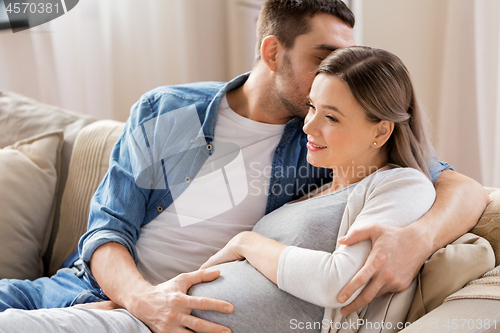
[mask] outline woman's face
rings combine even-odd
[[[346,175],[353,180],[363,178],[373,171],[369,171],[370,167],[380,166],[381,160],[379,155],[380,151],[375,145],[379,123],[370,121],[365,117],[365,112],[355,99],[346,83],[336,75],[320,74],[314,79],[309,96],[310,106],[303,129],[307,136],[308,141],[307,146],[308,150],[307,159],[309,163],[315,166],[336,169],[338,176]]]

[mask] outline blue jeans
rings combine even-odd
[[[6,279],[0,280],[0,312],[10,308],[29,310],[49,308],[57,308],[68,307],[73,305],[108,300],[101,290],[93,288],[83,273],[83,267],[80,265],[74,265],[73,267],[60,269],[55,275],[49,278],[45,277],[40,278],[33,281],[28,280]]]

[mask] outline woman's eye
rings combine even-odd
[[[315,106],[310,102],[308,102],[305,104],[311,108],[311,109],[315,110]]]
[[[329,119],[329,121],[335,122],[339,122],[338,119],[330,115],[325,116]]]

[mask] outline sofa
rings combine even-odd
[[[0,91],[0,235],[0,278],[33,279],[54,274],[68,256],[76,249],[79,238],[86,230],[90,199],[107,171],[109,158],[112,148],[124,129],[124,123],[111,120],[98,120],[92,117],[43,104],[32,99],[8,91]],[[409,326],[401,332],[500,332],[500,189],[487,188],[492,201],[477,224],[470,232],[448,246],[436,252],[423,267],[417,279],[417,290],[407,321]],[[373,332],[394,332],[394,329],[374,328]]]

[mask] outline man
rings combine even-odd
[[[191,285],[217,278],[218,272],[198,271],[180,274],[194,270],[236,233],[250,228],[259,218],[287,202],[301,196],[311,185],[318,186],[329,180],[328,171],[308,166],[305,159],[305,136],[301,130],[301,120],[307,112],[306,99],[317,65],[333,50],[354,45],[353,35],[354,17],[342,1],[311,0],[307,1],[268,0],[264,5],[258,23],[258,58],[250,74],[238,77],[228,83],[204,83],[158,88],[146,94],[133,106],[125,131],[113,151],[109,171],[92,199],[88,230],[79,243],[79,253],[85,268],[85,277],[65,271],[52,278],[31,284],[18,282],[0,283],[0,294],[11,294],[14,287],[37,306],[31,307],[16,303],[19,308],[64,306],[109,298],[113,302],[99,303],[96,307],[123,307],[155,332],[187,332],[186,328],[204,332],[221,332],[229,329],[189,316],[192,309],[232,312],[231,305],[223,301],[190,297],[185,294]],[[352,304],[343,309],[347,315],[382,293],[400,291],[408,287],[423,263],[434,251],[459,237],[476,223],[488,200],[484,189],[473,180],[449,170],[446,164],[433,161],[432,172],[438,196],[433,208],[419,220],[402,230],[376,225],[351,233],[339,242],[350,244],[370,238],[374,246],[365,266],[338,296],[342,303],[357,289],[371,279],[370,283]],[[225,143],[236,142],[240,150],[229,149],[226,155],[243,156],[247,177],[257,179],[259,194],[247,194],[241,201],[230,191],[231,206],[226,212],[207,214],[203,207],[213,208],[213,179],[204,177],[219,170],[228,188],[232,190],[230,164],[239,158],[234,157],[221,164],[216,163],[225,156],[214,157]],[[39,294],[33,291],[33,284],[54,287],[66,300],[58,305],[44,303]],[[195,187],[203,194],[190,201],[198,193],[192,193]],[[1,295],[0,306],[7,297]]]

